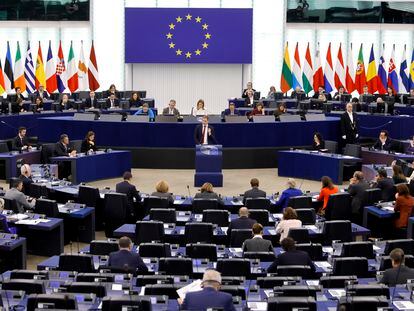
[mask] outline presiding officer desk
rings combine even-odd
[[[0,259],[1,257],[0,266],[0,272],[15,269],[26,269],[26,238],[17,236],[16,234],[0,233]]]
[[[8,179],[18,176],[17,167],[17,161],[23,161],[27,164],[33,164],[40,163],[40,152],[35,147],[30,150],[21,152],[17,151],[8,152],[4,153],[0,153],[0,161],[4,163],[5,173],[2,177],[0,173],[0,179],[10,180]]]

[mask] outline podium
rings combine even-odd
[[[195,187],[200,187],[206,182],[211,183],[215,187],[223,187],[222,161],[222,145],[196,145],[195,171],[194,184]]]

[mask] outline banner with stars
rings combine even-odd
[[[232,63],[247,64],[252,63],[252,9],[233,9],[149,8],[125,8],[125,63]]]

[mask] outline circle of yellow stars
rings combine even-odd
[[[199,16],[194,17],[189,13],[183,17],[180,16],[176,17],[174,22],[171,22],[168,26],[170,31],[166,35],[166,39],[169,40],[169,45],[168,43],[170,49],[174,49],[176,56],[183,56],[187,59],[191,59],[194,56],[202,56],[203,50],[207,50],[209,46],[209,41],[212,37],[212,34],[208,31],[209,25],[203,21],[203,19]],[[200,24],[201,28],[203,32],[203,39],[200,47],[193,51],[189,50],[185,51],[176,46],[174,42],[174,31],[176,26],[185,22],[193,22],[193,20],[196,24]]]

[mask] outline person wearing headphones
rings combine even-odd
[[[380,283],[384,283],[390,287],[394,287],[398,284],[406,284],[408,279],[414,279],[414,269],[408,268],[410,267],[405,266],[405,255],[403,250],[399,248],[395,248],[390,252],[390,256],[392,265],[392,268],[386,269],[380,282]]]
[[[33,182],[31,174],[31,169],[30,165],[26,164],[23,164],[20,169],[21,173],[21,174],[19,177],[21,180],[23,184],[23,188],[22,192],[26,195],[29,195],[30,187],[30,186]]]

